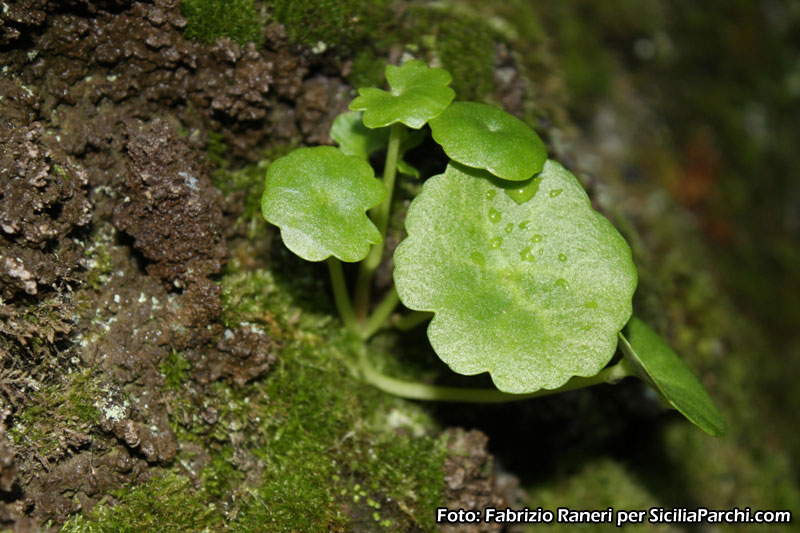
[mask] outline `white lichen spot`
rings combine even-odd
[[[425,432],[424,424],[414,418],[405,412],[394,408],[387,416],[387,422],[388,426],[394,429],[404,429],[411,432],[416,437],[421,437]]]
[[[234,336],[233,332],[229,329],[226,329],[224,332],[224,338],[228,340],[232,339]]]
[[[111,74],[106,76],[106,80],[109,82],[113,82],[116,81],[119,77],[119,75],[117,74]]]
[[[27,57],[28,61],[32,61],[38,56],[39,52],[38,50],[32,50],[27,53]]]
[[[328,48],[328,45],[324,42],[320,40],[311,48],[312,53],[317,54],[321,54],[325,52]]]
[[[193,176],[192,176],[186,172],[182,171],[177,174],[183,178],[185,185],[194,191],[199,191],[198,180]]]
[[[114,422],[118,422],[125,419],[127,410],[129,403],[126,399],[120,404],[115,402],[110,393],[103,401],[101,405],[96,405],[96,407],[100,408],[105,418],[110,421]]]
[[[114,302],[116,303],[120,303],[121,299],[119,294],[114,294],[113,299]]]
[[[37,294],[37,284],[32,273],[25,269],[23,261],[19,258],[14,258],[15,261],[7,257],[4,265],[6,273],[11,277],[19,279],[22,283],[26,292],[27,293],[33,295]]]

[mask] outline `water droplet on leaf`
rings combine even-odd
[[[568,284],[566,280],[562,278],[560,278],[556,280],[555,285],[564,289],[568,289],[569,288]]]
[[[521,183],[516,187],[503,190],[507,195],[518,204],[525,203],[534,197],[538,191],[542,178],[531,178],[531,179]]]
[[[554,198],[558,196],[562,193],[563,190],[561,189],[552,189],[549,194],[551,198]]]
[[[534,234],[531,238],[530,240],[533,242],[541,242],[542,240],[542,236],[539,234]]]
[[[589,301],[584,304],[584,307],[588,309],[594,309],[598,308],[598,305],[596,301],[592,300],[593,301]]]
[[[470,257],[474,263],[482,267],[485,266],[485,257],[479,252],[471,252]]]
[[[565,254],[562,253],[558,255],[558,260],[561,262],[566,262],[568,258],[567,257]]]
[[[495,237],[489,241],[490,247],[493,249],[497,249],[501,247],[503,241],[503,237]]]
[[[527,220],[526,220],[518,224],[520,229],[524,229],[527,228],[531,221]]]
[[[523,261],[530,262],[534,262],[535,258],[534,254],[532,252],[530,247],[526,247],[521,251],[520,256]]]
[[[490,208],[488,216],[490,221],[494,223],[496,223],[500,221],[502,216],[501,213],[494,208]]]
[[[496,195],[496,191],[494,190],[488,190],[485,194],[486,198],[489,199],[493,199]]]
[[[507,233],[511,233],[512,232],[514,228],[514,224],[513,223],[509,223],[505,228],[505,230]]]

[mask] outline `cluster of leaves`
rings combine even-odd
[[[280,228],[285,246],[309,262],[329,259],[338,309],[354,331],[366,339],[391,303],[379,305],[364,327],[353,323],[338,261],[364,261],[356,289],[356,310],[360,309],[359,295],[369,294],[370,276],[380,259],[396,171],[415,174],[401,158],[408,147],[419,142],[425,125],[451,160],[443,174],[429,178],[409,208],[406,220],[407,237],[394,253],[394,279],[398,298],[411,310],[434,313],[427,334],[435,353],[456,372],[468,375],[488,372],[499,390],[517,395],[597,383],[621,341],[625,360],[620,371],[607,374],[616,379],[632,373],[642,376],[684,415],[710,433],[721,434],[725,429],[724,420],[698,381],[660,338],[638,320],[630,322],[628,341],[621,332],[630,319],[637,274],[628,244],[607,219],[595,211],[577,179],[559,164],[549,160],[543,143],[533,130],[517,118],[489,105],[456,101],[448,71],[427,67],[422,61],[410,61],[399,67],[390,64],[385,68],[390,91],[363,87],[349,107],[353,112],[338,118],[331,134],[341,147],[301,148],[276,161],[268,169],[262,203],[263,217]],[[367,158],[371,153],[387,145],[383,184],[375,178]]]

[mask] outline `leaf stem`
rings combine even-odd
[[[359,320],[364,320],[367,315],[369,305],[371,284],[373,275],[380,263],[383,255],[389,218],[401,142],[404,126],[400,122],[392,124],[390,131],[383,176],[383,182],[386,189],[386,197],[384,201],[370,211],[372,218],[381,234],[382,239],[380,243],[373,245],[367,257],[361,264],[356,282],[355,297],[355,313]]]
[[[408,331],[429,320],[433,317],[433,313],[426,311],[413,311],[394,322],[393,326],[400,331]]]
[[[366,353],[366,348],[362,346],[359,356],[359,367],[364,380],[385,392],[408,399],[470,403],[502,403],[540,397],[587,387],[603,383],[614,384],[625,377],[633,374],[627,360],[623,359],[616,364],[603,370],[595,376],[589,377],[574,377],[560,387],[553,389],[543,389],[535,392],[524,394],[516,394],[506,393],[496,389],[488,389],[449,387],[410,382],[390,377],[376,370],[368,361]]]
[[[372,314],[361,329],[361,337],[365,340],[369,338],[377,332],[382,327],[386,324],[392,313],[399,303],[399,297],[393,285],[389,292],[375,309]]]
[[[350,332],[358,334],[358,327],[350,300],[341,264],[341,262],[336,258],[332,256],[327,259],[334,297],[335,303],[340,316],[345,326]]]

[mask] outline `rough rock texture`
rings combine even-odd
[[[505,508],[509,503],[501,494],[498,485],[498,480],[493,468],[493,458],[487,450],[488,438],[485,434],[477,430],[466,431],[460,428],[447,429],[449,455],[444,465],[445,476],[447,507],[451,509],[476,509],[481,510],[486,507]],[[443,525],[440,531],[454,533],[475,533],[493,531],[499,531],[503,528],[502,524],[492,523],[481,523],[477,524]]]
[[[195,370],[193,378],[203,385],[223,378],[230,384],[234,384],[240,387],[266,374],[277,358],[272,351],[274,343],[263,332],[257,331],[250,327],[244,326],[234,330],[226,329],[221,340],[217,344],[215,349],[189,352],[186,356]]]
[[[147,124],[127,123],[127,141],[125,145],[128,159],[123,202],[114,211],[114,221],[117,228],[133,237],[135,248],[151,261],[147,266],[148,273],[179,286],[220,272],[226,252],[222,231],[222,214],[218,192],[209,181],[206,170],[196,155],[165,121],[156,119]]]
[[[12,448],[7,442],[5,420],[11,412],[4,410],[0,413],[0,527],[16,526],[17,530],[34,529],[34,521],[23,516],[21,503],[12,503],[16,499],[14,493],[19,490],[17,476],[18,472],[15,462],[15,455]]]
[[[80,263],[82,245],[67,237],[75,230],[86,225],[90,219],[90,206],[86,192],[87,176],[83,168],[68,157],[57,145],[57,140],[45,138],[43,123],[29,120],[35,106],[33,92],[18,83],[0,78],[0,103],[4,112],[0,116],[0,146],[4,147],[0,154],[0,296],[8,300],[20,291],[34,296],[45,287],[55,288],[60,282],[72,279],[72,275]]]

